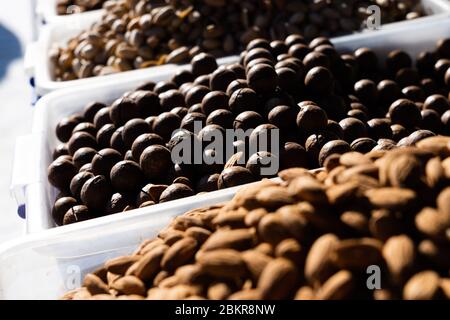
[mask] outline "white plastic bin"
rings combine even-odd
[[[125,92],[133,89],[146,80],[159,81],[168,79],[172,76],[174,69],[162,70],[157,73],[151,68],[146,75],[130,74],[126,78],[115,79],[104,77],[103,81],[55,92],[41,99],[36,106],[32,134],[18,141],[16,152],[16,159],[12,184],[12,189],[22,213],[26,208],[27,230],[30,234],[54,227],[50,213],[57,191],[47,182],[47,168],[51,161],[52,151],[58,143],[54,131],[61,118],[81,110],[86,103],[93,101],[108,103],[119,97]],[[439,20],[428,20],[414,26],[405,24],[401,27],[363,34],[353,35],[333,40],[338,50],[342,52],[352,51],[360,47],[369,47],[373,49],[380,55],[384,56],[391,50],[400,48],[408,52],[414,57],[421,51],[434,48],[437,40],[444,37],[450,37],[450,17]],[[236,61],[237,57],[220,59],[220,64]],[[104,218],[97,218],[98,224],[108,220]],[[126,214],[131,216],[134,211]],[[182,66],[178,68],[185,68],[188,66]]]
[[[106,77],[118,81],[132,77],[145,77],[151,69],[155,72],[163,72],[175,68],[175,65],[166,65],[154,67],[148,69],[134,70],[106,76],[102,77],[96,77],[60,82],[52,81],[52,67],[49,62],[48,55],[49,49],[53,43],[65,45],[70,37],[74,36],[89,27],[92,23],[100,18],[102,14],[102,10],[97,10],[89,12],[60,17],[42,28],[39,40],[35,43],[31,44],[27,49],[26,70],[29,77],[34,79],[37,95],[42,96],[58,89],[105,81]],[[443,0],[422,0],[422,4],[429,16],[410,21],[405,21],[382,25],[381,30],[393,29],[398,27],[409,26],[412,28],[419,23],[443,19],[450,14],[450,2]],[[363,34],[370,31],[366,30]]]
[[[227,201],[232,198],[240,186],[184,200],[183,199],[140,210],[129,214],[127,213],[106,217],[101,220],[93,220],[50,230],[46,232],[26,236],[16,241],[0,246],[0,299],[56,299],[66,292],[80,286],[83,276],[104,264],[106,260],[119,256],[132,253],[143,240],[155,237],[161,229],[168,225],[172,218],[188,211],[193,208],[199,208]]]

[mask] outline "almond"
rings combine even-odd
[[[200,266],[205,273],[210,275],[214,277],[225,278],[236,278],[241,276],[245,274],[247,270],[245,263],[238,251],[230,249],[218,249],[220,250],[209,251],[197,256],[197,261]]]
[[[402,284],[407,278],[413,270],[414,265],[415,261],[415,249],[413,241],[406,235],[401,235],[397,236],[394,236],[388,239],[384,245],[382,251],[383,257],[386,262],[387,267],[394,282],[398,284]]]
[[[185,234],[187,237],[191,237],[193,238],[200,244],[204,243],[209,237],[212,233],[208,230],[204,228],[198,227],[191,227],[186,230]]]
[[[435,298],[438,296],[440,289],[440,281],[439,276],[436,272],[432,271],[423,271],[416,274],[411,278],[407,282],[403,289],[403,298],[406,300],[430,300]]]
[[[350,297],[351,294],[355,285],[355,281],[354,277],[351,272],[345,270],[341,270],[329,278],[320,288],[317,293],[316,298],[320,300],[342,300]]]
[[[358,152],[348,152],[340,156],[339,161],[341,165],[348,167],[352,167],[363,164],[367,163],[371,163],[371,160],[364,156],[362,153]]]
[[[446,238],[446,231],[450,226],[448,219],[445,215],[433,208],[425,207],[416,215],[415,220],[415,224],[417,229],[422,233],[434,239],[440,240]]]
[[[271,187],[267,187],[259,191],[256,196],[256,200],[259,202],[262,207],[269,209],[276,209],[282,206],[294,203],[295,200],[287,190],[286,188],[279,186],[275,186]]]
[[[436,243],[430,240],[424,240],[420,242],[418,247],[418,251],[422,257],[424,257],[427,261],[429,263],[437,268],[446,270],[450,269],[450,248],[444,244]]]
[[[409,188],[417,186],[421,181],[421,177],[423,173],[422,163],[418,159],[412,155],[408,154],[404,154],[395,158],[390,162],[388,170],[388,178],[391,186],[398,187]]]
[[[250,229],[238,229],[230,230],[225,229],[221,230],[218,230],[211,235],[201,248],[202,250],[207,251],[229,248],[229,249],[244,250],[251,248],[254,244],[255,239],[254,232]]]
[[[137,261],[138,261],[140,257],[138,256],[123,256],[107,261],[105,264],[106,269],[113,274],[124,275],[129,267]]]
[[[341,214],[340,219],[343,224],[347,226],[358,234],[363,235],[367,234],[369,230],[369,221],[365,214],[355,211],[346,211]]]
[[[438,187],[439,186],[443,184],[446,179],[444,169],[442,165],[439,157],[437,157],[430,159],[427,163],[425,169],[426,177],[426,181],[428,185],[432,188]]]
[[[374,207],[378,208],[401,211],[410,209],[413,207],[416,200],[416,194],[413,190],[407,189],[393,188],[385,187],[383,188],[367,190],[365,194]]]
[[[91,295],[103,294],[107,294],[109,291],[107,284],[106,284],[97,276],[91,273],[86,275],[83,282],[83,286],[88,290]]]
[[[258,282],[257,287],[261,292],[263,299],[278,300],[288,298],[298,279],[299,274],[294,264],[287,259],[277,258],[269,262],[263,271]]]
[[[315,299],[315,295],[314,290],[310,287],[306,286],[302,286],[304,287],[299,288],[295,295],[294,301],[295,300],[313,300]]]
[[[436,203],[437,203],[437,207],[439,211],[443,217],[443,220],[449,223],[450,223],[450,187],[448,187],[441,191],[437,198]]]
[[[131,295],[135,294],[140,296],[144,296],[146,292],[144,283],[138,278],[134,276],[126,276],[117,280],[113,283],[111,287],[119,292],[119,293],[127,295]]]
[[[286,239],[279,243],[275,249],[275,256],[279,258],[284,258],[289,260],[299,267],[301,267],[300,266],[304,260],[304,251],[302,247],[298,242],[297,240],[293,239]]]
[[[324,186],[312,177],[308,176],[303,176],[294,179],[289,183],[288,190],[290,194],[294,197],[299,200],[307,201],[314,204],[327,204],[328,201]]]
[[[258,234],[263,241],[275,245],[284,239],[289,237],[289,233],[286,229],[281,219],[278,215],[272,214],[268,214],[261,219],[258,225]]]
[[[196,252],[197,246],[197,241],[191,237],[187,237],[181,240],[180,240],[173,245],[167,250],[162,259],[161,264],[162,268],[169,271],[174,270],[179,266],[187,262],[193,258]]]
[[[309,282],[310,284],[314,284],[316,282],[322,283],[331,273],[333,269],[332,264],[330,260],[330,256],[339,242],[339,239],[333,234],[325,234],[317,239],[313,244],[310,249],[308,253],[306,258],[304,271],[305,273],[305,277]]]
[[[440,288],[442,292],[446,298],[446,299],[450,299],[450,278],[442,278],[440,281]]]
[[[331,254],[331,261],[337,266],[343,269],[350,269],[365,270],[368,266],[381,263],[382,257],[381,253],[382,243],[378,240],[371,238],[360,238],[358,239],[348,239],[340,241],[334,248]]]
[[[296,178],[306,175],[307,176],[311,176],[311,174],[307,169],[301,168],[289,168],[291,169],[286,169],[282,171],[279,172],[278,175],[282,180],[289,182],[295,179]]]
[[[281,207],[277,210],[275,214],[281,219],[281,222],[288,233],[294,238],[301,242],[306,241],[311,234],[311,229],[306,218],[302,214],[302,205],[289,205]]]
[[[223,282],[218,282],[210,285],[207,290],[207,298],[211,300],[224,300],[228,298],[232,293],[232,289],[229,286],[229,285]]]
[[[245,216],[245,222],[246,226],[251,227],[257,227],[262,217],[269,213],[267,211],[267,210],[263,208],[260,208],[252,210]]]
[[[243,208],[239,208],[238,210],[224,212],[217,215],[212,222],[213,222],[213,224],[218,226],[221,227],[227,226],[231,228],[243,228],[246,226],[244,221],[247,214],[249,214],[247,210]]]
[[[244,290],[236,292],[229,296],[228,300],[262,300],[262,296],[260,290],[256,289],[246,289],[248,290]]]
[[[126,275],[133,275],[141,279],[146,282],[147,281],[151,281],[155,276],[160,269],[160,264],[162,259],[169,247],[165,245],[160,245],[156,247],[151,251],[144,255],[141,259],[136,262],[127,270]]]
[[[247,268],[249,271],[254,281],[257,281],[268,263],[273,259],[269,256],[256,250],[247,250],[249,251],[244,251],[242,254],[242,258],[246,264]]]
[[[450,156],[450,137],[444,136],[434,136],[432,137],[426,138],[416,143],[416,146],[421,149],[432,152],[432,153],[440,155],[441,157],[445,157]]]
[[[339,185],[334,185],[327,189],[326,193],[330,204],[338,206],[346,203],[354,199],[357,195],[357,191],[359,187],[356,182],[349,182]]]

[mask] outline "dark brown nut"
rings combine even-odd
[[[62,225],[64,217],[68,210],[74,207],[78,204],[76,199],[75,199],[71,197],[62,197],[56,201],[52,209],[52,216],[54,220],[57,225]]]
[[[77,150],[84,147],[89,147],[95,149],[97,149],[97,143],[95,137],[88,133],[84,132],[78,132],[73,134],[70,138],[68,142],[68,150],[70,155],[74,155]]]
[[[103,210],[109,200],[112,193],[112,189],[111,186],[104,176],[96,176],[86,181],[81,190],[81,200],[86,206],[95,210]]]
[[[192,69],[193,75],[198,76],[208,74],[214,72],[217,68],[218,67],[217,63],[215,59],[212,55],[205,53],[201,53],[197,55],[191,60]]]
[[[328,123],[327,113],[321,108],[315,105],[307,105],[302,107],[299,112],[297,116],[297,127],[303,132],[307,134],[323,130],[325,129]]]
[[[368,135],[367,130],[366,124],[362,122],[362,121],[355,118],[349,117],[351,118],[346,118],[340,121],[339,124],[342,127],[344,135],[344,139],[349,143],[351,143],[355,140],[362,137],[366,137]]]
[[[150,179],[155,179],[163,177],[167,172],[172,163],[171,160],[171,154],[169,150],[163,146],[159,145],[153,145],[146,148],[142,153],[140,160],[140,166],[145,175]]]
[[[322,147],[322,148],[319,154],[319,164],[322,166],[327,157],[331,155],[336,153],[338,154],[342,154],[351,150],[350,145],[346,142],[342,140],[333,140],[328,142]]]
[[[74,165],[78,168],[80,168],[84,165],[91,162],[93,158],[97,151],[92,148],[86,147],[84,147],[79,149],[74,153],[73,157],[73,161]]]
[[[405,99],[400,99],[392,103],[389,109],[389,113],[392,123],[396,124],[400,124],[406,128],[412,128],[420,124],[421,117],[420,112],[415,103],[409,100]]]
[[[140,189],[140,188],[144,182],[144,178],[141,170],[138,164],[133,161],[124,160],[117,163],[113,166],[111,170],[110,177],[111,183],[115,190],[122,191],[132,191]]]
[[[68,142],[71,137],[73,129],[83,120],[81,117],[71,116],[73,117],[67,117],[62,119],[58,124],[56,128],[56,134],[58,138],[61,142]]]
[[[164,143],[162,137],[156,134],[152,133],[146,133],[137,137],[134,141],[131,147],[132,154],[134,159],[139,160],[144,150],[148,147],[154,145],[163,145]]]
[[[260,64],[253,67],[248,71],[247,76],[247,80],[250,88],[254,90],[257,93],[261,94],[268,95],[274,92],[278,83],[278,77],[276,72],[274,68],[268,65],[264,64]]]
[[[332,91],[334,79],[330,71],[323,67],[313,67],[306,75],[304,84],[305,84],[307,90],[313,93],[318,95],[327,93]]]
[[[152,131],[162,137],[167,142],[171,137],[174,131],[180,127],[181,119],[178,115],[170,112],[164,112],[159,115],[154,121]]]
[[[63,221],[63,225],[66,225],[91,219],[93,216],[90,211],[89,208],[83,205],[78,205],[69,209],[64,216]]]
[[[213,72],[210,77],[210,89],[214,91],[220,91],[224,92],[226,91],[229,84],[233,81],[237,79],[236,74],[232,71],[225,68],[219,68]]]
[[[122,155],[117,151],[113,149],[108,148],[99,151],[92,159],[92,172],[96,175],[102,175],[109,178],[112,167],[118,162],[122,160]]]
[[[48,168],[47,172],[49,181],[52,185],[60,190],[69,190],[71,180],[76,175],[77,171],[76,167],[68,156],[61,156],[52,162],[52,163]]]
[[[139,118],[141,114],[141,111],[138,104],[135,101],[128,97],[122,97],[122,98],[115,100],[111,106],[109,114],[110,118],[114,124],[118,127],[122,126],[128,121],[135,118]]]
[[[75,175],[71,181],[70,186],[70,190],[72,194],[75,198],[80,199],[81,191],[82,188],[86,181],[94,177],[93,173],[89,172],[80,172],[76,175]]]
[[[127,122],[124,126],[122,133],[122,137],[126,147],[130,149],[132,145],[136,138],[143,134],[150,132],[151,128],[150,128],[149,124],[142,119],[132,119]]]
[[[253,129],[264,123],[264,118],[258,113],[254,111],[245,111],[237,115],[233,123],[233,127],[235,130],[240,129],[246,131],[250,129]]]
[[[110,143],[112,136],[116,130],[116,127],[112,124],[106,124],[100,128],[97,133],[96,137],[98,144],[100,148],[108,148],[110,147]]]
[[[257,111],[259,106],[259,99],[256,92],[253,88],[242,88],[234,91],[230,98],[228,103],[230,111],[236,115],[245,111]]]
[[[187,197],[192,196],[194,195],[194,191],[188,186],[184,184],[180,183],[174,183],[165,189],[161,194],[159,201],[161,203]]]
[[[214,111],[220,109],[228,109],[228,97],[224,92],[220,91],[211,91],[204,96],[201,103],[202,103],[202,110],[205,115],[208,115]]]
[[[221,189],[232,187],[253,182],[255,181],[255,178],[249,170],[245,168],[237,166],[239,167],[234,167],[228,168],[223,170],[218,180],[218,188]]]
[[[81,122],[73,129],[72,134],[76,133],[77,132],[85,132],[91,134],[92,136],[96,136],[97,132],[97,131],[95,127],[92,123],[88,122]]]

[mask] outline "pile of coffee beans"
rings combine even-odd
[[[266,180],[244,187],[227,204],[194,210],[178,217],[154,239],[144,241],[133,254],[109,260],[101,267],[84,278],[83,287],[65,295],[64,299],[228,299],[232,300],[277,299],[322,300],[367,299],[383,300],[400,299],[413,300],[450,299],[450,137],[437,136],[422,140],[415,146],[386,151],[372,151],[364,155],[353,151],[342,154],[332,154],[325,161],[325,168],[312,172],[298,167],[280,172],[281,182]]]
[[[217,57],[229,55],[240,52],[251,40],[261,37],[274,40],[283,39],[291,33],[301,33],[309,40],[319,36],[336,36],[350,33],[361,28],[372,13],[367,13],[367,7],[376,4],[381,8],[381,19],[382,23],[414,18],[423,14],[417,0],[385,1],[376,0],[366,1],[339,1],[321,0],[309,1],[299,0],[293,1],[223,0],[170,1],[156,0],[119,0],[104,2],[105,13],[102,18],[88,29],[70,40],[66,46],[62,48],[57,45],[49,52],[50,59],[54,66],[54,80],[65,81],[149,67],[166,63],[177,63],[188,62],[196,53],[207,52]]]
[[[107,0],[56,0],[56,10],[58,15],[66,15],[83,12],[93,10],[101,9],[103,5]]]
[[[294,167],[315,168],[322,167],[326,158],[333,153],[344,153],[352,150],[363,153],[415,145],[418,141],[437,134],[450,135],[450,103],[448,99],[450,84],[450,39],[438,41],[436,50],[422,53],[413,68],[412,58],[402,50],[391,51],[384,66],[371,49],[361,48],[352,53],[339,54],[327,38],[316,38],[309,43],[300,35],[290,35],[283,42],[258,39],[251,41],[242,55],[241,62],[218,67],[213,55],[201,53],[192,58],[190,69],[179,70],[170,80],[144,84],[136,90],[125,94],[110,105],[99,103],[89,103],[81,113],[62,119],[56,129],[56,134],[61,143],[54,151],[54,162],[49,166],[48,177],[51,184],[61,191],[53,208],[53,217],[58,225],[66,224],[177,199],[199,193],[212,191],[255,181],[270,175],[263,174],[263,160],[278,161],[280,170]],[[223,132],[229,129],[252,130],[249,139],[234,141],[235,154],[218,164],[203,164],[173,163],[171,156],[173,150],[188,139],[204,143],[213,132]],[[240,147],[247,147],[264,132],[274,132],[279,128],[279,154],[273,153],[271,148],[253,153],[241,151]],[[205,148],[203,152],[210,154],[219,151]],[[195,130],[195,123],[200,124],[199,132]]]

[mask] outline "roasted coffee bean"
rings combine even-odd
[[[77,169],[71,160],[70,156],[61,156],[52,162],[48,168],[47,172],[49,181],[52,185],[60,190],[69,190],[71,180],[75,175],[77,173]]]
[[[159,145],[153,145],[146,148],[142,153],[140,159],[140,165],[141,169],[144,173],[148,179],[157,179],[162,177],[167,174],[168,170],[171,165],[171,154],[169,150],[163,146]]]
[[[103,210],[109,200],[112,193],[112,189],[111,186],[104,176],[96,176],[86,181],[81,190],[81,200],[88,208],[92,208],[94,210]]]
[[[55,222],[58,226],[63,225],[63,220],[65,215],[68,210],[78,205],[77,200],[71,197],[63,197],[59,199],[55,201],[55,203],[52,210],[52,216]]]
[[[132,161],[125,160],[117,163],[113,166],[110,173],[110,177],[111,183],[114,189],[120,191],[133,191],[138,189],[143,185],[144,179],[142,172],[138,164]]]
[[[220,91],[212,91],[207,94],[206,94],[202,100],[202,112],[206,115],[208,115],[214,111],[220,109],[228,109],[228,102],[229,98],[224,92]]]

